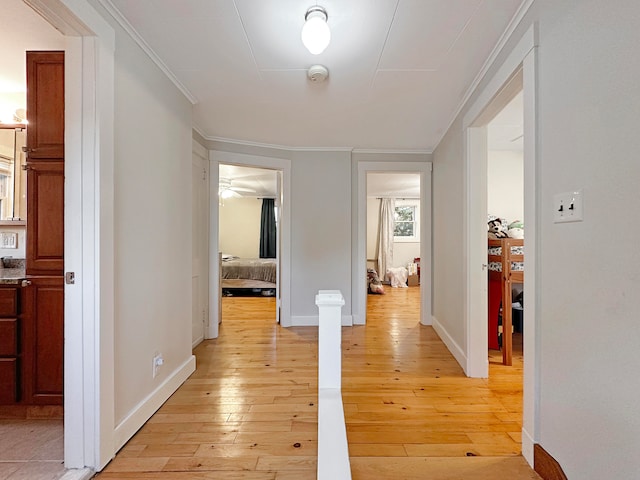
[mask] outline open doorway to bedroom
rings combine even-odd
[[[421,217],[420,213],[421,203],[420,174],[412,172],[394,173],[366,172],[366,240],[367,274],[367,309],[375,308],[376,311],[385,310],[391,319],[402,319],[420,321],[420,267],[421,247],[420,243]]]
[[[487,218],[489,229],[488,262],[488,335],[489,363],[521,368],[523,361],[523,328],[524,238],[524,144],[523,121],[523,93],[520,89],[515,95],[494,117],[487,125]]]
[[[279,227],[280,223],[280,172],[276,170],[228,164],[219,164],[218,209],[218,242],[220,266],[220,286],[221,320],[237,318],[240,311],[267,320],[277,320],[277,303],[279,284],[278,280],[280,243]]]

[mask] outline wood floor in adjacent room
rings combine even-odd
[[[343,329],[343,392],[353,480],[395,479],[474,480],[505,478],[513,479],[539,479],[520,455],[522,359],[521,349],[514,348],[514,367],[501,366],[499,352],[491,352],[490,379],[468,379],[431,327],[418,324],[418,287],[401,289],[388,288],[385,296],[369,296],[368,325]],[[195,349],[198,369],[142,428],[97,478],[101,480],[132,479],[183,480],[192,479],[301,480],[316,479],[317,427],[317,327],[281,328],[275,324],[275,298],[223,298],[223,321],[218,339],[206,341]]]

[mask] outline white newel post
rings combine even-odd
[[[345,302],[341,292],[336,290],[320,290],[316,298],[316,304],[319,310],[319,319],[318,388],[341,389],[341,309]]]
[[[317,476],[318,480],[351,480],[350,466],[343,406],[341,392],[341,337],[342,317],[341,310],[345,301],[340,291],[334,290],[320,290],[316,298],[316,304],[319,310],[318,383],[318,461]]]

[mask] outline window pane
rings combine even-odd
[[[414,221],[415,206],[400,206],[395,208],[395,214],[394,216],[396,221]]]
[[[405,222],[401,221],[395,223],[394,236],[403,237],[414,236],[414,222]]]

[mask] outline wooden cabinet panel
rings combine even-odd
[[[23,370],[25,401],[30,404],[62,404],[63,395],[64,315],[64,277],[35,277],[30,279],[31,285],[23,288],[23,310],[24,338],[23,355],[24,361]]]
[[[28,162],[27,179],[27,235],[26,258],[26,275],[63,275],[64,264],[64,162]]]
[[[64,52],[53,51],[39,52],[29,50],[26,54],[27,68],[27,113],[29,124],[27,131],[27,144],[28,160],[44,159],[58,161],[64,159]]]
[[[2,287],[0,290],[0,317],[14,316],[18,314],[17,309],[18,288],[11,288]]]
[[[18,400],[17,377],[17,358],[0,358],[0,404],[9,404],[14,403]]]
[[[18,321],[15,317],[10,319],[0,318],[0,356],[17,356],[19,352],[18,347]]]

